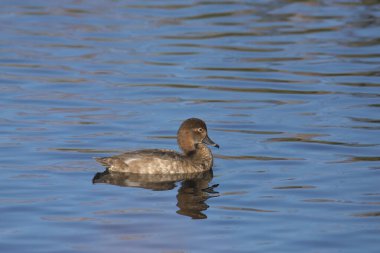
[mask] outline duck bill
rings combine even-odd
[[[202,142],[205,144],[213,146],[219,148],[219,145],[215,143],[206,135],[206,136],[203,140]]]

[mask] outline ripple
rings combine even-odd
[[[236,15],[240,15],[244,13],[241,11],[227,11],[225,12],[215,12],[203,14],[194,15],[192,16],[183,17],[180,19],[185,20],[194,20],[209,19],[218,18],[235,16]],[[248,14],[247,12],[246,14]]]
[[[85,153],[116,153],[121,151],[119,150],[102,150],[98,149],[84,148],[50,148],[49,150],[57,151],[68,152]]]
[[[353,121],[359,122],[372,123],[380,123],[380,119],[363,118],[352,117],[348,117]]]
[[[225,160],[249,160],[268,161],[294,161],[305,160],[301,158],[288,158],[278,157],[260,156],[255,156],[247,155],[239,156],[225,155],[215,154],[214,157],[219,158]]]
[[[20,198],[1,198],[0,201],[1,204],[23,204],[31,204],[33,205],[38,203],[55,202],[61,198],[58,197],[46,197],[42,198],[24,198],[26,199]]]
[[[242,46],[237,46],[217,45],[208,45],[193,43],[173,43],[171,44],[166,44],[165,46],[172,48],[172,47],[195,48],[203,49],[205,48],[212,49],[216,49],[224,51],[248,52],[254,52],[252,53],[259,52],[274,52],[281,51],[281,49],[271,48],[252,47]]]
[[[330,199],[307,199],[303,200],[304,202],[319,203],[326,203],[337,202],[336,200]]]
[[[161,36],[162,39],[169,39],[174,40],[172,39],[179,40],[204,40],[220,38],[237,37],[247,37],[256,36],[260,35],[260,33],[254,32],[208,32],[206,33],[195,33],[191,34],[175,35],[171,35]]]
[[[213,90],[231,92],[240,92],[244,93],[248,92],[253,93],[263,93],[286,94],[292,94],[315,95],[319,95],[334,94],[334,92],[326,91],[313,91],[291,90],[286,90],[267,88],[252,88],[234,87],[212,86],[191,85],[185,84],[135,84],[128,86],[135,87],[154,87],[169,88],[192,89],[200,89]]]
[[[237,192],[224,192],[220,194],[223,196],[229,196],[242,195],[246,195],[250,193],[246,191],[239,191]]]
[[[314,134],[298,134],[294,137],[289,137],[271,138],[266,141],[269,142],[296,142],[309,143],[313,143],[327,145],[347,146],[348,147],[368,147],[379,146],[376,144],[368,144],[352,143],[348,143],[335,141],[315,140],[312,138],[322,136],[324,135]]]
[[[246,77],[236,76],[216,75],[207,75],[209,76],[202,77],[200,78],[211,79],[229,80],[238,81],[258,82],[273,83],[277,83],[282,84],[280,83],[293,84],[312,84],[313,82],[305,80],[288,80],[284,79],[264,78],[259,78],[251,77],[253,78]]]
[[[217,206],[214,208],[224,209],[222,210],[237,211],[246,211],[251,212],[268,213],[276,212],[278,211],[270,210],[259,209],[253,208],[241,207],[225,206]]]
[[[108,215],[106,216],[112,215],[116,215],[133,214],[137,214],[150,213],[154,213],[161,212],[157,209],[149,209],[135,208],[132,208],[128,209],[124,209],[112,210],[108,210],[98,211],[94,212],[94,214],[99,215]]]
[[[378,212],[370,212],[360,213],[354,214],[351,216],[358,217],[366,218],[375,217],[379,217],[380,215],[380,211]]]
[[[46,221],[63,222],[82,222],[93,221],[97,219],[86,217],[76,217],[58,216],[42,216],[41,219]]]
[[[307,185],[291,185],[289,186],[285,186],[273,187],[273,189],[278,190],[283,190],[298,189],[312,189],[316,188],[315,186]]]
[[[341,161],[339,162],[344,163],[361,162],[376,162],[380,161],[380,157],[368,156],[353,156],[348,159]]]
[[[283,132],[275,131],[265,131],[253,130],[235,129],[229,129],[215,128],[211,129],[213,130],[223,132],[241,133],[246,134],[250,134],[267,135],[272,135],[283,134]]]

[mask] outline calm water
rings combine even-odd
[[[300,1],[118,1],[105,0],[24,1],[3,0],[0,4],[0,166],[0,252],[379,252],[380,220],[380,0]],[[213,173],[176,183],[176,179],[166,180],[110,177],[97,184],[92,183],[93,176],[104,169],[92,158],[140,148],[176,148],[175,134],[182,120],[194,116],[207,120],[210,137],[222,147],[213,151],[216,157]]]

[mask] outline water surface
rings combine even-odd
[[[380,2],[374,0],[350,1],[119,1],[37,1],[2,1],[0,5],[0,150],[0,166],[2,178],[0,185],[0,251],[7,252],[127,252],[378,252],[380,229],[379,149],[380,139]],[[93,175],[105,169],[92,158],[140,148],[176,148],[175,134],[180,123],[188,117],[198,117],[207,121],[210,137],[222,147],[214,151],[215,163],[213,174],[181,181],[166,180],[164,184],[152,184],[152,179],[130,179],[133,185],[114,177],[107,178],[107,182],[92,184]]]

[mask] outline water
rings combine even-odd
[[[1,151],[0,252],[223,252],[378,252],[380,245],[379,131],[380,81],[380,2],[374,0],[350,1],[104,1],[1,1],[0,16],[0,145]],[[208,123],[210,137],[222,147],[213,151],[216,157],[213,174],[203,178],[163,185],[136,183],[133,188],[111,178],[108,183],[92,184],[93,176],[104,169],[92,158],[140,148],[176,148],[175,134],[180,122],[189,117],[200,117]]]

